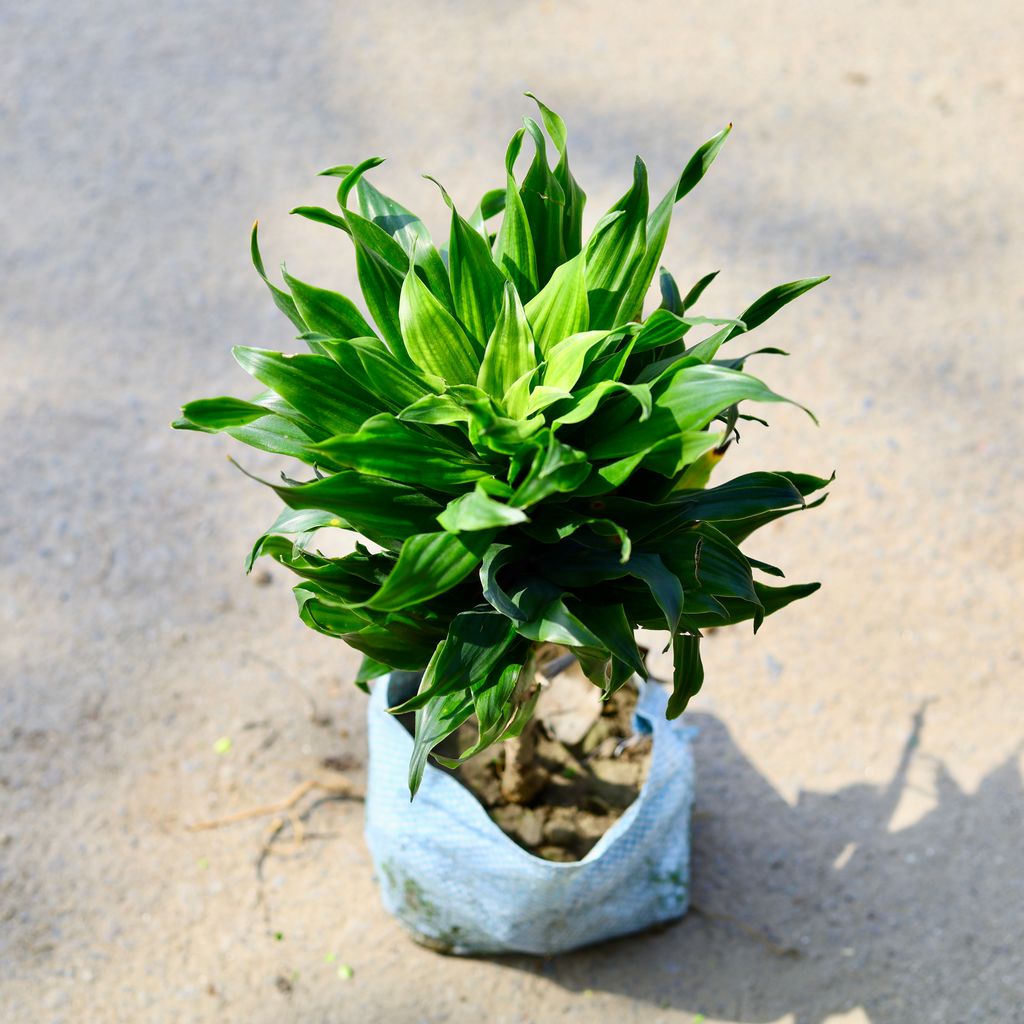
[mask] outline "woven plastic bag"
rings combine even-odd
[[[609,939],[681,917],[687,909],[689,892],[690,820],[694,790],[693,729],[665,719],[667,692],[657,683],[641,684],[634,725],[642,732],[654,732],[650,772],[639,796],[580,862],[548,862],[520,848],[491,820],[482,804],[453,777],[428,763],[417,798],[410,803],[407,776],[413,741],[403,725],[386,711],[416,691],[417,674],[395,672],[374,682],[368,713],[370,755],[366,801],[366,837],[375,865],[384,905],[420,941],[442,951],[460,954],[527,953],[546,956]]]

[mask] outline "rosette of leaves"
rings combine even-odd
[[[425,669],[418,694],[396,711],[416,711],[410,787],[415,792],[431,749],[473,715],[480,729],[465,757],[518,733],[532,713],[534,652],[541,643],[562,644],[576,654],[588,677],[608,695],[644,667],[633,628],[667,629],[675,659],[669,715],[678,716],[702,684],[701,630],[749,620],[756,631],[764,617],[817,589],[818,584],[777,585],[757,577],[782,577],[781,570],[744,554],[739,547],[760,526],[805,507],[826,479],[790,472],[755,472],[709,487],[709,474],[749,415],[746,404],[783,401],[744,366],[753,353],[733,354],[737,341],[824,277],[774,287],[733,319],[691,313],[715,274],[704,276],[685,295],[668,272],[660,270],[661,305],[645,318],[641,307],[656,277],[675,205],[701,180],[730,132],[728,127],[699,148],[652,211],[645,164],[637,158],[628,190],[583,238],[584,193],[569,170],[564,121],[538,101],[541,121],[554,147],[551,161],[542,125],[528,116],[506,150],[504,187],[487,193],[466,217],[442,188],[451,215],[447,246],[438,250],[421,219],[369,183],[378,158],[322,172],[339,179],[336,210],[304,206],[292,212],[338,231],[352,244],[365,313],[350,298],[288,275],[280,288],[266,274],[253,228],[252,255],[256,269],[310,351],[299,354],[235,347],[235,358],[266,390],[246,401],[225,397],[190,402],[174,427],[226,434],[258,449],[292,457],[310,467],[305,478],[270,483],[286,507],[253,548],[248,564],[267,555],[302,577],[295,590],[301,620],[322,633],[342,639],[366,656],[357,681],[363,683],[389,669]],[[322,530],[353,531],[364,539],[345,557],[325,557],[312,539]],[[534,153],[520,182],[515,166],[528,136]]]

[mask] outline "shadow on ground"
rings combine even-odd
[[[886,786],[852,785],[831,793],[802,792],[794,806],[783,799],[738,750],[724,724],[707,713],[692,716],[699,729],[700,790],[694,828],[693,907],[683,921],[660,932],[620,940],[549,961],[513,957],[500,962],[542,975],[576,993],[610,991],[659,1006],[743,1022],[772,1022],[791,1015],[795,1024],[820,1024],[831,1019],[872,1024],[981,1021],[1007,1023],[1024,1021],[1020,947],[1024,934],[1024,878],[1003,866],[1021,858],[1023,791],[1015,756],[989,774],[973,794],[961,790],[942,764],[917,750],[926,712],[922,708],[911,723],[899,767]],[[997,836],[999,853],[979,861],[973,838]],[[912,822],[900,828],[893,815],[909,796]],[[924,790],[916,780],[926,772],[933,782]]]

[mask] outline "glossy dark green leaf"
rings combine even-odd
[[[809,290],[828,280],[830,276],[826,275],[814,278],[804,279],[777,286],[763,295],[747,308],[739,318],[745,326],[734,328],[730,337],[752,330],[764,322],[780,309]]]
[[[661,266],[659,274],[659,288],[662,300],[659,308],[680,316],[684,313],[684,307],[678,286],[672,274]]]
[[[496,666],[503,661],[506,651],[515,644],[515,629],[508,618],[490,609],[465,611],[453,619],[446,638],[437,651],[425,673],[416,694],[401,704],[389,709],[394,714],[401,714],[420,709],[437,697],[478,686],[490,676]]]
[[[337,528],[345,526],[335,514],[313,509],[303,509],[297,510],[285,507],[275,521],[254,545],[245,563],[245,570],[247,574],[251,572],[255,562],[262,552],[264,543],[271,538],[290,538],[290,542],[296,554],[317,530],[328,527]]]
[[[800,491],[784,475],[765,472],[755,472],[744,475],[712,488],[693,491],[675,491],[670,503],[680,510],[680,514],[696,520],[732,520],[741,519],[777,509],[804,505],[804,499]]]
[[[395,668],[409,670],[421,668],[429,659],[439,639],[429,633],[407,628],[400,628],[397,623],[376,624],[359,616],[343,601],[339,599],[324,585],[315,581],[305,581],[294,588],[300,618],[307,626],[326,635],[341,639],[364,655]]]
[[[640,318],[644,299],[651,285],[662,254],[669,229],[674,205],[693,189],[710,167],[731,129],[731,124],[698,148],[684,168],[676,184],[664,197],[649,217],[646,228],[644,252],[637,264],[618,310],[618,319],[626,321]]]
[[[691,317],[678,316],[668,310],[660,309],[655,311],[648,317],[643,326],[634,336],[634,352],[642,352],[661,347],[683,338],[692,328],[705,325],[726,325],[732,327],[741,326],[742,322],[731,318]]]
[[[575,602],[574,607],[578,618],[598,639],[600,648],[608,651],[642,678],[646,677],[646,670],[642,656],[637,646],[632,625],[627,619],[624,607],[618,604],[610,605],[582,602]]]
[[[403,283],[408,273],[409,261],[401,245],[376,224],[348,210],[346,217],[355,247],[357,274],[365,302],[382,335],[394,354],[401,359],[407,359],[400,321],[399,306]]]
[[[645,384],[628,384],[614,380],[606,380],[574,394],[572,406],[566,412],[560,412],[552,421],[552,427],[574,424],[590,419],[598,412],[600,406],[608,397],[623,394],[636,403],[640,410],[637,421],[642,422],[650,417],[653,407],[653,401],[650,386]]]
[[[410,262],[417,266],[431,292],[450,311],[454,311],[452,292],[448,272],[433,242],[429,231],[419,217],[390,197],[382,193],[363,176],[355,187],[362,216],[386,232],[400,244]]]
[[[677,718],[682,714],[692,697],[698,693],[703,685],[704,671],[700,653],[700,636],[680,633],[673,636],[673,689],[668,703],[667,716],[670,720]]]
[[[553,494],[572,491],[589,475],[590,465],[584,453],[556,440],[553,435],[549,435],[546,446],[537,448],[530,470],[523,481],[517,486],[510,503],[521,508],[526,508]]]

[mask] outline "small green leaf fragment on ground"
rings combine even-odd
[[[283,932],[279,931],[275,931],[273,934],[274,940],[279,942],[283,941],[284,937]]]
[[[701,1013],[699,1013],[694,1016],[692,1024],[702,1024],[706,1021],[706,1017]]]
[[[349,964],[342,964],[338,966],[337,973],[339,978],[343,980],[351,980],[354,976],[354,970]]]
[[[197,862],[198,866],[201,870],[207,870],[210,865],[208,858],[204,857],[200,857]]]
[[[336,953],[332,952],[327,952],[324,959],[326,963],[331,963],[335,962],[337,958]]]
[[[215,741],[213,745],[213,751],[219,755],[225,755],[232,749],[233,743],[232,739],[227,736],[222,736]]]

